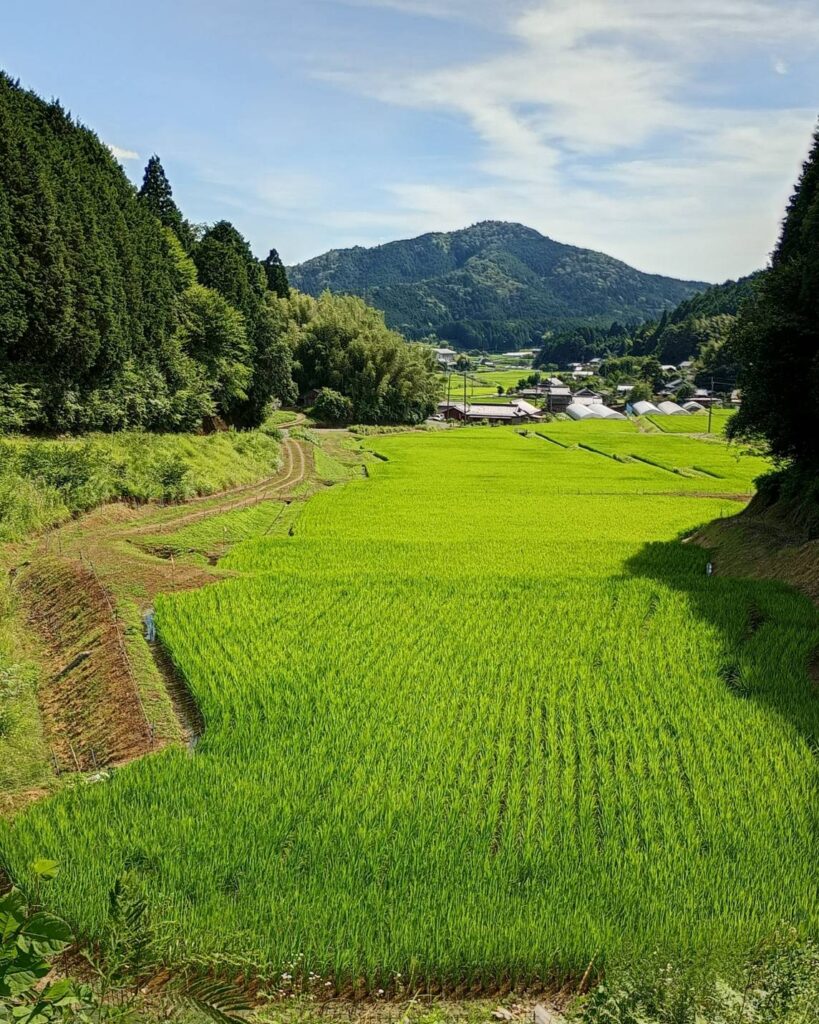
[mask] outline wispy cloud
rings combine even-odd
[[[139,155],[136,151],[120,147],[113,144],[107,144],[108,149],[117,160],[123,161],[127,161],[139,159]]]
[[[807,145],[815,113],[812,109],[772,109],[772,104],[749,109],[738,82],[735,102],[719,70],[726,61],[749,70],[770,67],[770,45],[780,50],[773,68],[779,75],[788,72],[785,54],[811,54],[819,42],[819,6],[793,0],[625,0],[541,0],[522,9],[512,5],[493,56],[408,75],[378,68],[334,74],[335,81],[388,104],[449,113],[466,121],[482,146],[474,174],[486,180],[462,185],[443,182],[392,182],[387,188],[410,225],[472,217],[513,216],[567,240],[608,247],[650,269],[717,278],[760,264],[773,243],[779,212]],[[420,12],[434,5],[423,0],[366,0]],[[449,14],[457,13],[458,0],[448,0]]]
[[[337,0],[342,6],[390,10],[412,15],[428,17],[444,21],[461,21],[479,23],[503,22],[505,18],[501,11],[524,10],[527,5],[526,0],[505,0],[505,4],[500,4],[493,0]]]

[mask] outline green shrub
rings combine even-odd
[[[312,408],[312,417],[320,422],[332,424],[349,423],[353,413],[353,405],[350,399],[338,392],[330,388],[322,388]]]

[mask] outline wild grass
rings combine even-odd
[[[280,533],[290,525],[297,511],[282,501],[269,500],[247,507],[216,514],[168,532],[148,534],[135,538],[133,542],[148,550],[160,549],[178,554],[189,552],[220,554],[235,545],[252,538],[262,538]]]
[[[255,481],[276,471],[280,453],[279,434],[259,431],[246,433],[226,432],[206,436],[184,435],[157,435],[134,432],[90,436],[80,439],[40,440],[18,437],[0,438],[0,541],[16,540],[60,522],[77,513],[114,499],[173,501]]]
[[[26,646],[19,634],[21,629],[14,610],[15,595],[7,580],[1,580],[0,585],[0,811],[5,811],[3,795],[41,789],[50,785],[53,780],[37,704],[37,671],[33,659],[24,654]]]

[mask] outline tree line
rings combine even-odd
[[[730,342],[732,353],[741,366],[742,406],[730,425],[732,435],[763,442],[775,460],[790,462],[811,479],[810,499],[815,510],[819,497],[819,264],[819,129],[814,133],[812,147],[788,207],[776,250],[750,301],[744,305]],[[812,513],[819,530],[819,515]]]
[[[273,404],[291,404],[304,390],[327,387],[340,391],[350,416],[362,422],[414,422],[434,409],[434,365],[420,346],[411,346],[362,301],[323,296],[315,301],[292,292],[276,249],[259,261],[239,231],[225,219],[207,227],[189,223],[177,206],[158,156],[149,159],[140,190],[135,189],[105,145],[54,101],[48,104],[0,71],[0,430],[71,432],[133,428],[167,431],[197,430],[208,419],[246,428],[260,424]]]
[[[536,360],[537,365],[562,367],[574,361],[583,362],[596,358],[609,361],[614,359],[653,358],[659,364],[676,366],[685,361],[694,362],[699,384],[715,376],[729,390],[736,385],[739,367],[735,354],[727,344],[743,303],[752,296],[760,277],[758,273],[741,279],[714,286],[685,300],[670,312],[665,312],[656,320],[600,325],[579,324],[571,328],[545,335]]]

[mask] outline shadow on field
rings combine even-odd
[[[686,595],[693,612],[719,632],[723,657],[720,673],[726,687],[739,700],[749,700],[780,716],[801,734],[817,755],[819,740],[819,612],[809,599],[791,587],[775,581],[719,576],[717,564],[715,574],[707,575],[705,567],[714,554],[697,546],[674,541],[649,543],[625,565],[629,575],[655,581]]]

